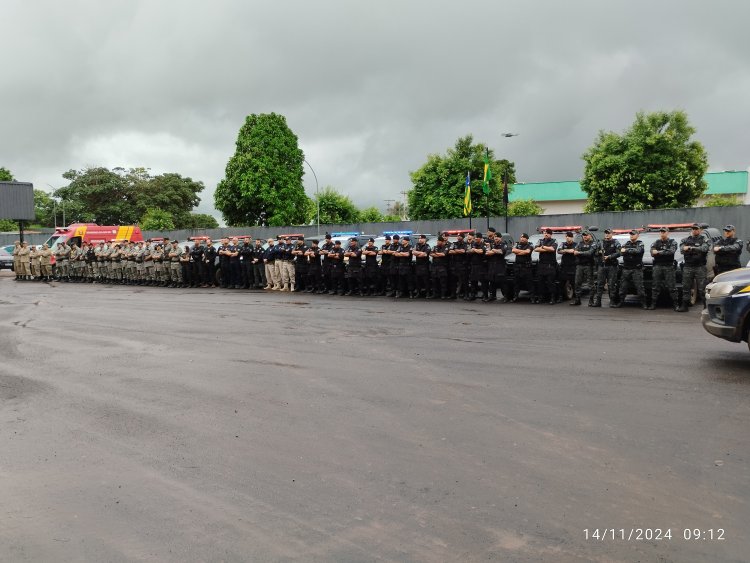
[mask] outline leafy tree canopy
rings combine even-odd
[[[600,132],[596,141],[582,157],[585,162],[585,171],[581,186],[588,195],[587,212],[692,207],[708,187],[703,177],[708,167],[707,154],[701,143],[689,140],[696,130],[689,124],[687,114],[682,111],[638,113],[632,126],[621,135],[613,132]]]
[[[194,229],[211,229],[218,228],[219,224],[217,220],[211,215],[207,214],[190,214],[188,224],[185,228]]]
[[[426,163],[419,169],[411,173],[413,187],[408,193],[408,211],[410,220],[455,218],[463,216],[464,197],[467,173],[471,176],[472,216],[485,216],[489,205],[489,215],[498,216],[504,214],[502,191],[503,180],[506,176],[510,188],[515,181],[515,168],[513,163],[507,160],[495,160],[494,152],[482,143],[474,144],[472,135],[468,135],[457,140],[454,147],[448,149],[445,155],[430,154]],[[488,154],[491,173],[488,197],[483,192],[484,162]]]
[[[231,226],[247,226],[265,224],[273,226],[302,224],[306,221],[309,208],[309,199],[305,194],[302,182],[304,156],[298,145],[298,139],[288,126],[284,115],[272,114],[253,114],[247,117],[238,134],[235,153],[228,161],[225,172],[225,177],[218,185],[214,195],[215,206],[222,214],[227,224]]]
[[[140,222],[141,229],[149,231],[170,231],[175,229],[175,225],[170,213],[161,209],[154,208],[147,210]]]
[[[326,186],[313,198],[312,203],[309,207],[312,211],[312,219],[317,221],[317,205],[319,202],[320,212],[320,220],[321,224],[355,223],[359,221],[360,213],[358,209],[349,197],[340,193],[338,190],[330,186]]]
[[[17,222],[11,220],[3,219],[0,222],[0,232],[19,232],[19,226]],[[7,180],[10,181],[12,180]]]
[[[3,167],[0,167],[0,181],[14,181],[14,178],[11,172],[7,169]]]
[[[93,167],[78,171],[71,170],[62,175],[69,181],[69,185],[56,190],[53,195],[64,202],[66,218],[70,222],[95,222],[101,224],[134,224],[150,210],[156,209],[168,214],[175,228],[189,228],[193,224],[189,213],[200,201],[198,193],[204,189],[203,183],[175,173],[167,173],[151,177],[147,168],[115,168],[111,170],[101,167]]]
[[[359,221],[373,223],[386,221],[382,212],[375,206],[373,206],[360,210],[359,215]]]
[[[743,204],[743,202],[733,195],[711,195],[707,200],[704,207],[719,207],[738,206]]]
[[[536,202],[532,199],[522,199],[509,203],[508,208],[508,216],[530,216],[541,215],[544,213],[544,209]]]

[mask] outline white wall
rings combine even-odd
[[[537,202],[544,210],[544,215],[568,214],[573,213],[582,213],[587,200],[559,200],[557,201],[541,201]]]

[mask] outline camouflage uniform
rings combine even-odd
[[[37,279],[41,279],[39,252],[34,244],[30,249],[29,255],[30,257],[31,274],[32,278]]]
[[[586,241],[587,235],[584,231],[584,239],[579,242],[576,246],[576,255],[575,298],[569,305],[581,305],[582,288],[584,284],[588,285],[590,289],[589,306],[594,306],[595,302],[596,289],[595,268],[595,258],[599,250],[598,244],[590,238]]]
[[[39,252],[40,262],[40,272],[42,277],[45,281],[49,281],[51,277],[52,273],[51,262],[53,252],[49,248],[47,244],[44,244],[42,248]]]
[[[30,249],[27,242],[23,242],[20,249],[18,253],[20,270],[20,275],[22,279],[27,280],[31,279],[30,258]]]
[[[643,282],[642,259],[645,249],[642,241],[637,240],[630,240],[621,246],[621,253],[623,257],[623,268],[619,288],[619,298],[617,303],[609,306],[621,307],[625,300],[629,284],[634,285],[638,296],[641,301],[642,308],[647,308],[647,306]]]
[[[68,246],[66,242],[59,245],[56,254],[56,263],[58,279],[68,281],[70,273],[69,266],[69,258],[71,250],[70,246]]]
[[[180,258],[182,254],[182,250],[178,244],[174,244],[178,241],[173,241],[172,245],[168,252],[169,259],[170,283],[170,287],[176,287],[182,283],[181,269],[180,264]]]
[[[660,239],[653,242],[650,249],[653,257],[652,289],[651,302],[648,309],[652,310],[656,308],[656,303],[661,292],[665,287],[669,292],[675,310],[679,309],[679,300],[676,285],[675,274],[674,255],[677,250],[677,244],[675,240],[670,238]]]
[[[679,310],[686,313],[691,303],[691,294],[693,286],[696,286],[697,298],[697,302],[701,302],[705,304],[705,290],[707,274],[707,257],[710,247],[709,243],[706,237],[694,226],[693,233],[680,241],[680,248],[684,258],[684,262],[682,282],[683,293],[681,306]]]
[[[599,262],[599,267],[597,277],[596,299],[593,306],[600,307],[605,284],[607,285],[609,301],[611,304],[616,300],[617,292],[617,280],[619,265],[618,259],[621,253],[621,247],[620,242],[613,238],[609,239],[606,238],[600,243],[598,256]],[[605,230],[605,235],[607,235],[609,230]]]
[[[18,280],[20,279],[20,261],[19,252],[21,248],[21,245],[19,241],[15,241],[14,248],[12,253],[13,257],[13,270],[16,276],[15,279]]]

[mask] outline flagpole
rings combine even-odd
[[[507,167],[504,174],[503,193],[503,199],[505,219],[505,232],[508,233],[508,183],[507,185],[508,179]]]

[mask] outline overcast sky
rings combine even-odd
[[[200,211],[213,213],[213,191],[233,150],[238,131],[248,113],[283,113],[320,181],[349,195],[360,206],[375,205],[381,208],[410,186],[409,173],[422,165],[429,153],[443,152],[467,132],[494,148],[497,156],[515,160],[520,182],[580,179],[583,167],[580,156],[601,129],[620,131],[630,125],[637,111],[685,109],[709,153],[710,170],[747,169],[750,164],[750,41],[748,37],[750,2],[733,1],[532,1],[397,1],[359,2],[355,0],[235,1],[3,0],[0,4],[0,165],[41,189],[64,186],[63,171],[93,165],[150,167],[153,173],[176,172],[205,182]],[[307,194],[315,194],[313,175],[305,174]],[[503,132],[519,133],[518,138],[501,138]]]

